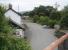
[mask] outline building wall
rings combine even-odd
[[[21,16],[20,16],[11,10],[10,10],[6,12],[5,15],[8,19],[10,18],[11,19],[16,23],[20,25],[22,25],[23,24]],[[24,31],[21,29],[16,29],[16,35],[19,37],[24,37]]]
[[[6,12],[5,15],[7,17],[11,19],[15,22],[19,24],[21,24],[21,16],[20,16],[11,10],[10,10]]]

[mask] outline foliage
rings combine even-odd
[[[68,16],[65,16],[61,22],[61,26],[67,28],[68,28]]]
[[[28,42],[29,41],[24,40],[26,39],[17,38],[13,36],[9,35],[5,36],[7,35],[4,34],[0,35],[0,50],[31,50],[30,46]]]
[[[36,16],[33,18],[33,22],[39,23],[39,24],[43,25],[47,25],[51,27],[52,29],[54,25],[57,24],[57,20],[51,20],[49,17],[45,16],[39,16],[41,17]]]
[[[52,28],[54,28],[54,25],[58,23],[57,22],[56,20],[49,20],[48,25]]]
[[[43,17],[45,16],[41,16],[39,20],[39,23],[43,25],[48,25],[49,18],[47,16]]]
[[[68,5],[66,6],[65,6],[63,10],[62,9],[63,15],[68,15]]]
[[[63,13],[62,14],[63,16],[60,24],[61,24],[62,27],[67,28],[68,28],[68,5],[67,7],[66,5],[62,11]]]
[[[27,14],[29,16],[33,18],[34,22],[39,22],[40,24],[43,24],[43,25],[46,24],[45,19],[46,18],[45,16],[47,16],[49,19],[48,25],[53,26],[55,23],[61,25],[61,27],[68,28],[68,21],[67,21],[68,20],[68,5],[64,7],[64,9],[60,11],[58,11],[56,8],[53,7],[53,6],[43,6],[43,5],[40,5],[39,7],[35,7],[33,10],[27,13],[27,12],[25,14]],[[44,17],[41,17],[41,16],[44,16]],[[37,17],[35,17],[37,15]],[[56,23],[57,22],[57,23]]]
[[[8,21],[5,17],[4,15],[5,11],[4,7],[0,6],[0,32],[7,33],[13,32],[12,31],[12,30],[11,26],[10,26]],[[7,29],[6,30],[6,28],[7,28]],[[10,32],[10,30],[11,30],[11,31]]]
[[[49,17],[51,18],[49,19],[56,20],[60,20],[61,19],[61,15],[60,12],[53,10],[55,11],[52,11]]]
[[[18,38],[13,35],[13,30],[14,32],[13,27],[12,29],[10,22],[9,24],[9,20],[6,19],[4,15],[5,11],[5,10],[1,5],[0,7],[0,50],[31,50],[31,48],[28,42],[29,41],[27,41],[24,39]]]
[[[38,22],[39,18],[38,16],[34,16],[33,18],[33,22]]]
[[[61,17],[61,12],[57,10],[57,9],[52,6],[44,6],[40,5],[42,6],[36,7],[31,11],[27,13],[26,11],[25,15],[26,14],[32,18],[33,18],[33,22],[37,22],[43,25],[50,25],[48,26],[53,27],[55,23],[56,25],[58,23],[59,25]]]
[[[56,8],[53,8],[53,6],[44,6],[40,5],[39,7],[35,7],[32,11],[24,13],[24,15],[28,15],[28,16],[32,17],[36,15],[40,17],[41,16],[49,16],[52,10]]]

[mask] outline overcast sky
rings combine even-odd
[[[19,7],[19,11],[29,11],[33,9],[35,7],[42,5],[46,6],[50,5],[51,6],[55,6],[56,1],[58,5],[60,5],[58,9],[60,10],[61,9],[66,5],[68,4],[68,0],[0,0],[0,3],[3,4],[8,5],[10,2],[13,6],[13,9],[17,11],[18,11],[18,7]]]

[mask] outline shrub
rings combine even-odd
[[[21,38],[17,38],[11,35],[7,35],[6,37],[6,34],[2,33],[2,35],[0,35],[0,50],[31,50],[31,48],[28,42],[29,41],[25,41],[27,40]]]
[[[61,26],[64,28],[68,28],[68,16],[65,16],[61,22]]]
[[[49,18],[46,16],[41,16],[39,20],[39,23],[43,25],[48,25]]]
[[[57,22],[56,20],[49,20],[48,25],[52,28],[54,28],[54,25],[58,23]]]
[[[35,16],[34,15],[33,20],[34,23],[38,22],[39,18],[39,16]]]

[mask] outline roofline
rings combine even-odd
[[[6,10],[5,13],[10,10],[11,10],[20,16],[22,16],[22,15],[13,9],[11,8],[10,8]]]

